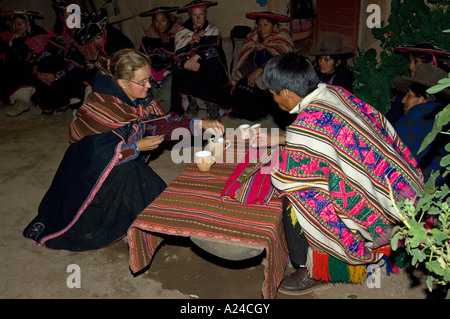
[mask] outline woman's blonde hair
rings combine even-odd
[[[136,71],[147,65],[150,67],[151,63],[150,59],[145,55],[134,49],[129,48],[123,49],[106,58],[104,57],[99,58],[97,65],[97,69],[103,74],[112,78],[116,80],[118,79],[131,80],[133,77]]]

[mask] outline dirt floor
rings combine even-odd
[[[152,263],[146,271],[138,276],[131,275],[128,263],[128,247],[125,239],[101,250],[85,253],[77,253],[66,251],[55,251],[33,245],[31,240],[22,237],[21,232],[37,213],[38,206],[49,186],[67,146],[69,125],[72,116],[71,111],[45,116],[36,108],[16,118],[9,118],[3,114],[6,109],[2,107],[0,117],[0,151],[2,168],[0,172],[0,216],[2,221],[0,232],[0,299],[28,299],[39,298],[62,299],[250,299],[260,299],[264,273],[264,255],[246,261],[234,262],[219,260],[191,244],[190,239],[176,238],[169,240],[158,250]],[[299,297],[288,296],[278,293],[277,299],[422,299],[431,298],[425,287],[425,278],[422,272],[414,270],[386,277],[383,270],[379,288],[369,288],[367,284],[332,284],[328,290]],[[170,150],[165,150],[150,165],[168,184],[184,169],[183,164],[173,164],[170,160]],[[81,288],[69,288],[71,272],[70,264],[79,266]],[[236,127],[244,121],[225,118],[223,122],[226,127]],[[270,119],[262,122],[264,128],[274,126]]]

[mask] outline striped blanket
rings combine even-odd
[[[389,194],[388,180],[393,190],[395,200],[414,198],[423,191],[422,177],[415,160],[408,149],[400,140],[390,124],[372,107],[342,88],[319,84],[318,88],[302,100],[299,106],[292,111],[299,113],[297,118],[287,129],[285,149],[281,151],[279,167],[272,173],[272,184],[290,199],[297,218],[311,246],[351,265],[370,263],[378,261],[384,254],[379,253],[381,247],[390,247],[390,237],[393,225],[401,219],[392,206]]]
[[[222,201],[221,194],[226,182],[238,164],[216,163],[209,172],[200,172],[194,164],[190,164],[180,176],[173,181],[171,185],[138,216],[128,231],[130,259],[130,266],[133,273],[138,272],[150,264],[155,251],[163,239],[158,234],[164,234],[189,237],[196,236],[214,239],[229,243],[240,244],[244,243],[265,247],[267,262],[265,268],[265,278],[262,289],[264,298],[275,298],[278,286],[283,278],[288,258],[288,250],[284,235],[281,212],[281,200],[275,197],[265,205],[243,205],[236,201]]]

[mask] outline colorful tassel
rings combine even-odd
[[[376,253],[380,253],[386,256],[390,256],[391,252],[391,247],[389,246],[384,246],[379,248],[374,251]]]
[[[338,282],[349,282],[350,276],[348,266],[348,264],[337,259],[331,256],[328,256],[328,262],[329,272],[331,280],[333,283]]]
[[[326,281],[330,281],[329,267],[328,262],[328,255],[324,253],[316,252],[318,251],[313,251],[313,260],[312,277],[317,280]]]
[[[367,278],[367,272],[366,265],[348,265],[349,273],[349,282],[354,283],[363,283]]]

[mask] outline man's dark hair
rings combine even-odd
[[[287,89],[295,93],[301,97],[304,97],[316,89],[319,82],[319,78],[310,61],[299,53],[290,52],[279,55],[270,60],[265,67],[261,80],[264,87],[272,90],[279,94],[282,89]]]

